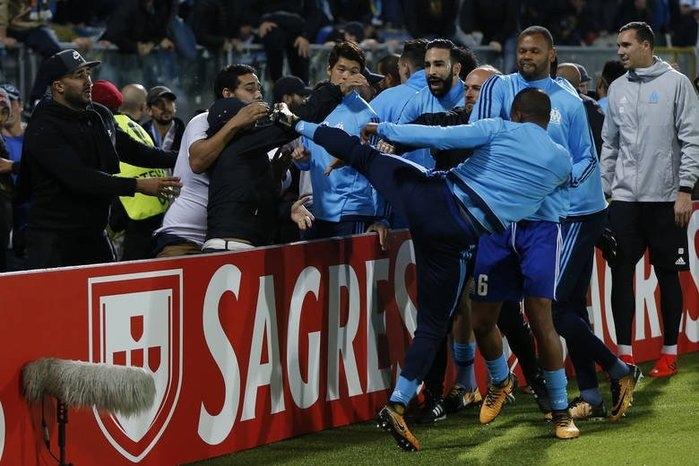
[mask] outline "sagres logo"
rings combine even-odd
[[[182,381],[182,269],[133,274],[98,277],[88,279],[89,337],[90,361],[141,367],[151,372],[155,378],[156,396],[154,404],[150,410],[137,416],[129,417],[94,411],[98,425],[111,444],[126,458],[134,462],[142,460],[156,444],[170,421],[178,399]]]

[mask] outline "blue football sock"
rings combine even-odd
[[[595,388],[585,389],[581,390],[581,397],[586,401],[593,406],[597,406],[601,404],[603,400],[599,390],[596,386]]]
[[[452,346],[452,352],[453,358],[457,367],[456,385],[467,390],[471,391],[476,388],[476,384],[474,366],[476,346],[476,342],[462,343],[454,342]]]
[[[615,362],[607,371],[611,379],[619,379],[629,374],[630,370],[628,365],[619,359],[617,358]]]
[[[413,380],[408,380],[401,375],[398,379],[395,387],[389,401],[393,403],[399,403],[407,407],[410,401],[414,396],[420,383],[417,379]]]
[[[493,384],[498,385],[505,381],[509,375],[509,368],[506,360],[503,353],[499,357],[492,361],[486,360],[486,364]]]
[[[557,370],[551,371],[543,370],[544,376],[546,383],[546,387],[550,400],[552,409],[557,411],[568,409],[567,384],[567,378],[564,369],[562,368]]]

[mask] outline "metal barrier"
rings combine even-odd
[[[114,48],[96,47],[84,54],[87,60],[101,60],[103,65],[95,70],[95,79],[107,79],[121,86],[130,83],[140,83],[148,88],[157,84],[168,85],[178,96],[179,115],[187,120],[199,109],[207,108],[212,100],[212,81],[220,67],[233,63],[246,63],[256,68],[265,87],[266,95],[271,95],[271,89],[267,81],[266,58],[262,46],[254,44],[238,52],[216,53],[204,48],[199,48],[196,59],[189,61],[180,59],[175,53],[157,50],[145,57],[131,54],[123,54]],[[1,64],[0,77],[4,81],[10,81],[16,84],[24,96],[28,95],[41,58],[24,46],[10,49],[0,49]],[[600,74],[605,61],[616,58],[616,47],[580,47],[562,46],[557,48],[559,62],[570,61],[584,65],[591,76],[596,77]],[[694,48],[658,48],[655,53],[671,63],[677,63],[680,70],[692,79],[697,75],[697,59]],[[327,57],[331,47],[313,44],[310,68],[311,83],[315,83],[326,79]],[[378,60],[389,53],[400,53],[398,42],[389,42],[394,45],[381,45],[366,50],[368,65],[374,69]],[[481,63],[488,63],[502,70],[503,56],[487,47],[476,47],[474,51]]]

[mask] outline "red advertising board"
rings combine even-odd
[[[4,349],[0,365],[0,465],[55,465],[43,442],[42,405],[28,405],[21,395],[21,368],[42,356],[143,367],[154,375],[157,396],[151,410],[131,418],[86,409],[69,411],[67,458],[76,464],[126,464],[161,465],[180,464],[233,452],[305,433],[370,419],[385,401],[415,327],[415,276],[411,240],[406,232],[394,233],[388,252],[380,252],[376,238],[371,235],[212,255],[1,275],[0,336]],[[636,282],[637,308],[634,349],[639,360],[655,358],[661,345],[657,281],[646,259],[639,265]],[[699,350],[699,235],[699,212],[695,212],[689,229],[692,272],[682,275],[685,304],[679,347],[681,352]],[[597,333],[613,346],[614,333],[609,304],[610,273],[598,256],[593,278],[589,308]],[[53,402],[43,406],[54,454],[57,446]],[[479,362],[479,379],[486,382]]]

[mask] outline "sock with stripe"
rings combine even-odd
[[[419,382],[417,379],[411,380],[406,379],[401,374],[397,381],[394,390],[389,399],[390,403],[400,404],[407,407],[407,406],[416,393]]]
[[[490,376],[492,385],[498,385],[505,381],[509,375],[509,368],[503,353],[499,357],[493,360],[486,360],[486,365],[488,369]]]
[[[553,371],[543,370],[544,376],[546,383],[546,388],[549,395],[552,410],[556,411],[568,409],[567,384],[567,378],[564,369],[562,368]]]
[[[476,388],[476,383],[474,367],[476,344],[475,342],[462,343],[454,342],[452,345],[452,353],[454,361],[457,367],[456,385],[467,390],[471,391]]]

